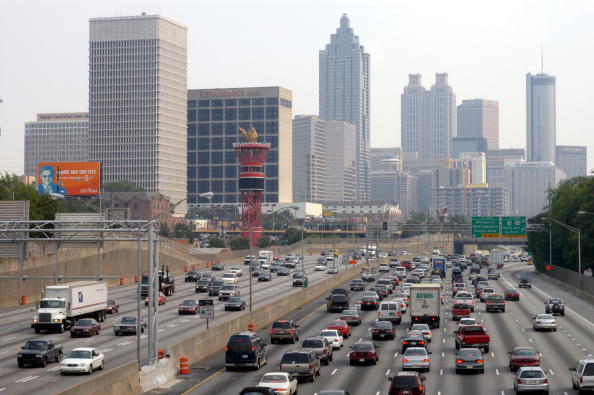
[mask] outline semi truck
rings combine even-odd
[[[107,314],[107,286],[105,282],[101,281],[78,281],[59,285],[49,285],[44,288],[42,298],[38,303],[38,307],[37,314],[33,317],[31,326],[37,334],[42,330],[58,331],[62,333],[73,325],[80,318],[91,317],[102,323],[105,319]]]
[[[440,293],[441,289],[440,284],[430,284],[422,283],[420,284],[412,284],[410,291],[409,305],[411,320],[411,325],[417,323],[425,323],[434,328],[439,328],[440,324],[440,315],[441,297]]]
[[[175,291],[175,281],[173,275],[170,273],[168,265],[164,265],[158,272],[158,279],[159,291],[167,296],[171,296]],[[144,298],[148,297],[149,283],[149,277],[148,273],[143,273],[141,279],[141,297]]]

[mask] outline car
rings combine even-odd
[[[225,266],[219,262],[215,262],[211,267],[211,270],[214,271],[223,271],[225,268]]]
[[[293,344],[299,340],[299,335],[300,331],[299,326],[294,321],[290,320],[276,320],[272,325],[270,331],[270,340],[271,344],[283,340],[288,340]]]
[[[196,315],[198,312],[198,303],[195,301],[197,300],[189,299],[181,302],[178,306],[178,313],[179,315],[186,314],[191,314]]]
[[[258,386],[256,387],[244,387],[240,393],[239,395],[276,395],[277,393],[274,389],[266,387],[262,387]]]
[[[372,336],[372,340],[377,340],[381,339],[390,340],[395,340],[395,332],[394,327],[391,322],[387,321],[383,321],[377,320],[372,324],[371,328]]]
[[[327,312],[341,312],[349,308],[349,297],[342,294],[331,294],[327,299]]]
[[[409,302],[409,299],[407,294],[403,291],[395,291],[395,293],[393,295],[393,300],[395,300],[400,299],[404,301],[407,306],[408,306]]]
[[[216,276],[213,274],[208,272],[206,273],[202,273],[200,279],[201,280],[208,280],[212,281],[216,280]]]
[[[457,353],[455,365],[455,371],[457,374],[463,371],[477,371],[482,374],[484,374],[484,361],[482,352],[477,348],[460,348]]]
[[[244,265],[249,265],[251,263],[256,261],[256,257],[253,255],[246,255],[243,262],[244,262]]]
[[[376,294],[376,296],[363,296],[360,301],[361,310],[377,310],[379,306],[379,298]]]
[[[143,333],[147,327],[147,325],[145,321],[141,319],[140,325],[138,325],[136,316],[123,316],[115,323],[113,328],[115,336],[130,334],[136,335],[139,326],[141,333]]]
[[[284,372],[270,372],[263,375],[258,383],[258,387],[264,387],[273,389],[276,395],[292,395],[297,393],[297,379],[292,376],[288,373]]]
[[[396,275],[401,279],[407,278],[406,277],[406,268],[402,266],[398,266],[393,269],[393,270]]]
[[[400,297],[396,298],[392,298],[392,300],[391,301],[399,304],[400,306],[401,313],[403,314],[406,312],[407,308],[407,304],[404,298]]]
[[[327,268],[326,273],[329,274],[338,274],[339,270],[337,266],[331,266]]]
[[[390,266],[388,264],[382,263],[379,266],[378,271],[381,272],[386,272],[386,273],[390,271]]]
[[[487,296],[484,300],[485,304],[485,308],[487,312],[498,311],[505,312],[506,306],[506,304],[504,298],[500,295],[489,295],[491,296]]]
[[[238,277],[242,277],[243,275],[243,269],[239,266],[230,266],[228,270],[229,272],[237,274]]]
[[[425,378],[415,371],[399,371],[395,375],[388,378],[390,383],[388,395],[426,395],[424,383]]]
[[[349,325],[353,326],[357,326],[361,324],[361,317],[357,309],[347,309],[342,311],[340,316],[339,319],[342,320],[346,321]]]
[[[387,289],[388,293],[388,294],[392,294],[394,289],[394,284],[391,279],[385,278],[383,279],[381,279],[376,282],[376,285],[380,286],[384,286]]]
[[[64,375],[71,373],[83,373],[92,374],[95,369],[103,370],[104,366],[104,357],[101,352],[94,348],[74,348],[61,363],[59,369],[61,374]]]
[[[509,367],[512,372],[523,366],[540,366],[540,354],[532,347],[515,347],[512,351],[508,353],[510,357],[509,362]]]
[[[314,268],[314,271],[325,271],[326,269],[326,265],[324,264],[316,264]]]
[[[231,336],[228,341],[225,350],[225,366],[227,370],[243,367],[250,367],[258,369],[267,363],[267,358],[266,343],[257,332],[248,332],[237,333]]]
[[[363,271],[361,275],[362,280],[366,282],[371,282],[375,281],[375,276],[373,272],[369,271]]]
[[[266,270],[262,270],[259,274],[258,278],[258,282],[271,282],[272,280],[272,276],[270,272]]]
[[[351,350],[348,355],[350,365],[360,364],[361,363],[371,363],[372,365],[376,365],[378,358],[378,353],[375,346],[373,342],[365,341],[362,341],[355,343],[351,346]]]
[[[544,371],[541,367],[528,367],[524,366],[519,368],[517,372],[513,377],[514,389],[516,393],[523,392],[541,392],[547,394],[549,393],[549,385],[548,380]]]
[[[353,291],[364,291],[365,289],[365,285],[363,280],[361,279],[352,279],[350,283],[350,290]]]
[[[88,336],[90,337],[94,335],[99,335],[101,326],[95,319],[91,318],[81,318],[75,322],[73,326],[70,327],[70,334],[72,338],[82,336]]]
[[[475,310],[476,301],[473,297],[471,293],[466,291],[460,291],[455,294],[453,303],[468,303],[471,307],[471,311],[474,312]]]
[[[400,308],[400,303],[395,301],[382,301],[379,306],[378,315],[377,319],[381,321],[389,321],[393,325],[397,325],[401,324],[402,316]]]
[[[195,282],[200,279],[200,272],[199,272],[195,270],[191,270],[187,272],[186,272],[184,280],[186,282]]]
[[[331,344],[334,349],[339,349],[343,347],[344,339],[340,333],[336,330],[334,329],[332,330],[327,329],[319,331],[319,336],[324,338]]]
[[[430,371],[430,360],[429,356],[430,352],[428,352],[426,348],[422,347],[409,347],[402,355],[402,370],[411,370]]]
[[[331,322],[327,325],[327,329],[333,329],[338,330],[339,333],[346,339],[346,338],[350,337],[350,327],[347,323],[346,321],[342,320],[338,319],[340,320],[335,320]]]
[[[534,331],[546,330],[551,331],[557,331],[557,325],[555,317],[551,314],[538,314],[533,317],[534,321],[533,322],[533,327]]]
[[[246,308],[246,302],[245,298],[237,296],[233,296],[228,298],[224,306],[224,310],[227,311],[238,311],[245,310]]]
[[[432,333],[430,328],[428,324],[422,323],[417,323],[419,324],[414,324],[410,327],[409,331],[420,331],[424,336],[427,340],[429,342],[431,342],[432,338]]]
[[[238,284],[239,279],[237,274],[232,272],[228,272],[224,274],[223,275],[221,279],[226,283],[231,284]]]
[[[303,275],[303,273],[299,272],[298,273],[294,273],[292,285],[294,287],[304,287],[305,285],[308,281],[308,277]]]
[[[288,276],[290,275],[290,271],[289,268],[285,267],[282,267],[277,270],[277,276]]]
[[[501,274],[499,270],[490,270],[488,273],[488,279],[491,280],[499,280],[499,279],[501,276]]]
[[[119,311],[120,306],[116,299],[109,299],[107,300],[107,304],[106,313],[109,314],[118,313]]]
[[[17,363],[19,368],[23,368],[27,365],[45,367],[48,362],[60,362],[63,358],[63,347],[55,345],[53,340],[28,340],[18,353],[17,356]]]
[[[477,325],[477,321],[475,318],[469,317],[467,318],[460,318],[458,327],[457,329],[461,328],[460,327],[460,326],[469,325]]]
[[[519,301],[520,299],[520,294],[518,290],[514,289],[508,289],[504,291],[504,297],[505,301]]]
[[[208,292],[209,286],[211,285],[212,281],[209,279],[201,279],[196,282],[195,289],[195,293],[204,293]]]
[[[426,347],[428,342],[426,340],[423,334],[419,332],[407,332],[402,336],[401,341],[401,353],[405,352],[407,348],[412,347]]]
[[[518,288],[523,288],[523,287],[527,288],[531,288],[531,282],[529,278],[527,277],[521,277],[518,284]]]
[[[572,384],[573,388],[581,392],[584,390],[594,390],[594,359],[583,359],[578,361],[575,368],[569,368],[570,372]]]
[[[278,271],[281,267],[282,266],[278,263],[276,262],[272,262],[274,263],[270,264],[269,271],[272,273],[274,273]]]
[[[157,300],[158,305],[164,305],[166,302],[166,297],[164,293],[160,292],[158,297]],[[149,297],[146,297],[145,300],[145,306],[148,306],[149,302]]]
[[[302,342],[302,348],[306,348],[313,349],[316,353],[317,357],[320,359],[321,365],[328,365],[333,359],[333,348],[326,338],[317,336],[315,337],[310,337],[306,339]]]
[[[214,280],[211,284],[208,289],[208,295],[211,296],[218,296],[220,291],[220,290],[225,283],[223,280]]]
[[[282,358],[279,367],[280,371],[289,373],[292,377],[304,377],[313,382],[315,376],[320,376],[321,367],[321,363],[313,349],[296,349],[285,353]]]
[[[470,317],[471,311],[471,305],[467,303],[457,303],[457,302],[453,304],[452,311],[452,319],[455,321],[459,320],[462,318]]]
[[[384,287],[379,285],[375,285],[371,287],[370,286],[369,291],[373,291],[376,292],[380,299],[383,299],[387,297],[388,295],[387,289]]]
[[[240,291],[239,286],[235,284],[230,284],[228,283],[223,285],[219,291],[218,299],[219,301],[226,300],[230,297],[235,296],[240,296]]]
[[[494,289],[490,287],[483,287],[479,295],[479,299],[481,302],[485,302],[486,298],[492,295],[495,295],[496,293]]]
[[[549,298],[545,303],[545,312],[548,314],[556,315],[560,315],[564,316],[565,305],[563,299],[559,298]]]

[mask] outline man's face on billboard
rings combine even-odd
[[[49,170],[42,170],[41,173],[41,178],[42,182],[44,185],[48,185],[53,183],[53,176],[51,171]]]

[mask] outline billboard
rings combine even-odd
[[[100,162],[40,162],[38,165],[38,172],[37,179],[38,191],[40,194],[49,193],[54,193],[67,196],[95,196],[100,194]]]

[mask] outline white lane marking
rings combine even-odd
[[[519,322],[516,318],[515,322],[518,323]]]
[[[441,391],[439,391],[438,390],[437,395],[441,395]]]
[[[496,375],[500,375],[500,373],[498,369],[494,370],[496,371]]]
[[[60,369],[60,366],[58,366],[45,370],[49,372],[50,371],[55,371]]]
[[[167,325],[168,328],[172,328],[178,326],[175,324],[171,324]]]
[[[567,392],[563,392],[563,395],[568,395],[568,393]]]
[[[362,342],[363,338],[361,338],[360,337],[359,342]]]
[[[447,339],[443,339],[443,343],[445,344],[446,340]]]
[[[538,353],[541,358],[543,358],[543,354],[539,352],[540,353]]]
[[[188,319],[183,319],[185,320],[181,320],[180,323],[187,323],[192,321]]]
[[[505,393],[502,389],[500,392],[501,395],[505,395]]]
[[[117,346],[123,346],[133,343],[130,341],[125,341],[117,344],[119,345]]]
[[[576,339],[575,338],[571,338],[571,341],[576,341]]]
[[[447,328],[445,327],[444,327],[443,330],[445,333]]]
[[[15,381],[17,383],[23,383],[27,382],[31,380],[33,380],[39,377],[40,376],[29,376],[25,377]]]
[[[11,341],[9,340],[16,339],[16,336],[11,336],[13,337],[9,337],[5,339],[4,338],[4,342]]]
[[[158,329],[158,333],[165,331],[165,329]]]
[[[0,388],[0,392],[4,391],[5,390],[7,389],[5,388]]]
[[[334,375],[338,370],[336,367],[331,373],[331,375]]]
[[[551,375],[555,375],[554,371],[551,369],[549,369],[549,371]]]
[[[4,354],[10,351],[8,350],[6,351],[0,352],[0,355]]]
[[[377,390],[376,395],[380,395],[380,391],[378,391]]]
[[[100,350],[101,353],[106,353],[114,349],[111,348],[108,348]]]
[[[583,348],[582,347],[582,351],[587,351],[587,349]]]
[[[522,328],[522,331],[525,332],[525,328]]]
[[[397,351],[394,355],[395,359],[398,355],[398,352]]]
[[[578,346],[581,346],[581,344],[579,343],[575,344]]]
[[[148,335],[141,335],[141,339],[145,339],[147,336]]]
[[[440,369],[440,374],[439,372],[440,376],[443,375],[443,369]]]
[[[391,370],[389,369],[388,368],[385,374],[387,376],[389,376]]]
[[[530,338],[528,338],[529,342],[532,343],[533,343],[533,340]]]
[[[492,351],[491,354],[492,358],[495,358],[494,354]]]
[[[445,352],[442,352],[441,355],[442,358],[446,357],[445,356]]]

